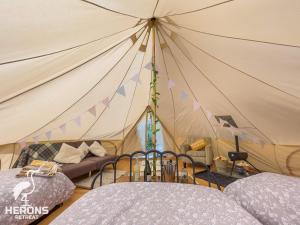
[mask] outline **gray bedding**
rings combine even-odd
[[[286,176],[272,173],[260,173],[260,174],[239,180],[226,187],[224,192],[228,197],[237,202],[265,225],[300,225],[300,179],[295,177]]]
[[[28,224],[36,219],[29,213],[23,213],[20,217],[16,218],[16,212],[20,211],[20,208],[24,207],[25,202],[23,197],[23,201],[21,200],[24,195],[21,193],[30,193],[33,189],[33,185],[30,177],[26,177],[18,178],[15,177],[20,170],[19,168],[0,172],[0,224],[14,224],[23,225]],[[43,177],[33,177],[35,188],[32,193],[27,195],[28,202],[27,202],[29,206],[26,206],[26,210],[30,207],[46,207],[50,210],[67,199],[71,196],[75,187],[73,183],[62,173],[58,173],[53,177],[49,178]],[[40,208],[36,209],[40,211]],[[15,201],[15,196],[17,198]]]
[[[79,224],[90,225],[112,225],[116,224],[121,225],[152,225],[157,224],[166,225],[170,224],[175,225],[198,224],[212,225],[210,224],[221,225],[256,225],[260,224],[257,220],[231,199],[227,199],[223,193],[217,190],[197,185],[193,185],[170,183],[121,183],[117,184],[113,184],[94,189],[86,194],[67,209],[50,224],[55,225],[75,225]]]

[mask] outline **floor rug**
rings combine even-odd
[[[78,187],[87,189],[91,189],[91,185],[96,175],[96,173],[89,177],[86,177],[76,181],[75,184]],[[102,185],[105,185],[113,183],[113,180],[114,174],[113,170],[105,170],[103,173],[102,181]],[[116,179],[120,178],[121,176],[126,174],[128,172],[124,171],[118,170],[116,172]],[[95,188],[100,186],[100,177],[98,177],[95,183],[94,189]]]
[[[211,172],[211,173],[215,179],[211,178],[211,183],[217,184],[217,183],[221,186],[225,187],[231,183],[237,180],[239,178],[236,178],[220,174],[215,172]],[[209,181],[209,175],[207,171],[203,171],[205,172],[199,172],[195,174],[195,177],[198,178],[208,181]]]

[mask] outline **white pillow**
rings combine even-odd
[[[95,140],[91,146],[90,144],[89,150],[91,153],[97,156],[101,157],[105,156],[107,152],[105,148],[100,144],[96,141]]]
[[[80,163],[80,162],[84,157],[84,152],[73,147],[67,144],[63,143],[57,155],[54,157],[54,161],[58,162],[59,163]]]
[[[89,146],[84,142],[82,142],[82,143],[77,149],[83,152],[83,158],[82,159],[86,157],[86,156],[89,152]]]

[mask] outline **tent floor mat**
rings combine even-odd
[[[225,187],[231,183],[239,179],[234,177],[224,175],[219,173],[213,172],[209,172],[214,176],[214,180],[212,177],[211,182],[212,183],[216,184],[216,182],[221,186]],[[209,176],[208,171],[205,171],[201,172],[195,173],[195,177],[198,178],[208,181],[209,181]]]

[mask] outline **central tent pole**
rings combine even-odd
[[[156,117],[157,109],[157,102],[158,98],[157,85],[157,72],[155,66],[155,58],[156,54],[155,49],[155,37],[156,23],[155,25],[156,19],[154,18],[151,19],[152,33],[152,43],[153,47],[152,60],[152,79],[151,83],[152,91],[153,114],[152,121],[152,149],[156,150],[157,146],[156,137],[157,130],[158,131],[156,126],[157,120],[157,115]],[[153,157],[153,176],[156,177],[156,155],[154,152]]]
[[[157,105],[157,86],[156,88],[157,80],[157,73],[155,67],[155,54],[156,56],[155,49],[155,19],[156,18],[152,19],[152,29],[153,41],[153,45],[152,64],[152,83],[153,87],[152,91],[152,101],[154,106],[153,109],[153,120],[152,127],[152,143],[153,149],[157,150],[156,149],[156,125],[157,117],[156,119]]]

